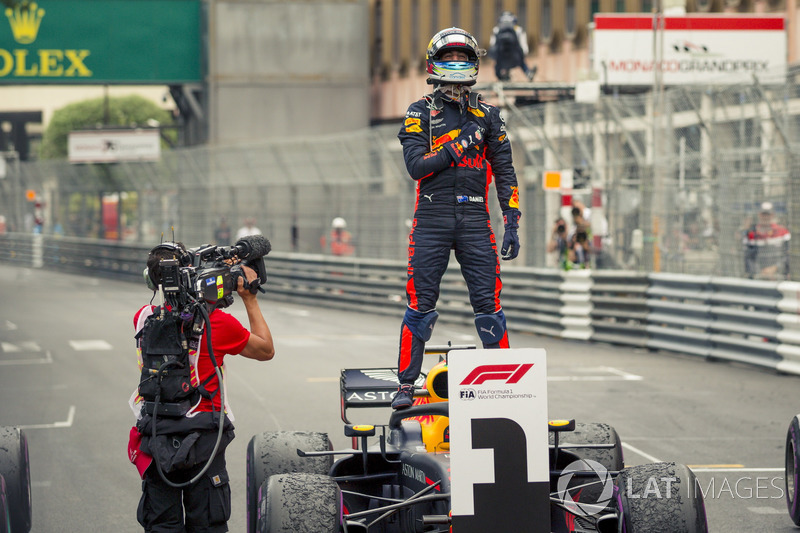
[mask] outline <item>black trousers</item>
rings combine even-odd
[[[183,488],[173,488],[163,481],[154,463],[147,469],[143,483],[143,492],[137,511],[137,519],[147,533],[224,533],[228,531],[227,523],[231,513],[231,495],[224,453],[219,453],[205,474],[193,485]],[[180,483],[190,480],[203,468],[204,463],[193,468],[170,473],[166,476],[172,483]]]

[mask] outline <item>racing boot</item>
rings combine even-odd
[[[409,407],[413,404],[413,395],[414,389],[413,384],[401,384],[392,401],[391,407],[396,410],[401,409],[405,409]]]

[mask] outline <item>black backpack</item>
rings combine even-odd
[[[509,54],[514,52],[519,45],[516,31],[514,27],[510,25],[505,25],[500,27],[496,37],[496,46],[499,54]]]
[[[157,416],[182,417],[200,400],[200,388],[193,386],[191,380],[192,369],[189,359],[189,336],[191,336],[193,321],[183,321],[178,312],[157,307],[151,315],[145,319],[144,328],[135,336],[139,341],[143,363],[138,393],[144,398],[144,413],[152,415],[156,412]]]

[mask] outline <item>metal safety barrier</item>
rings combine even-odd
[[[800,282],[772,282],[723,277],[617,271],[578,270],[565,272],[553,269],[503,266],[503,304],[510,330],[574,340],[616,344],[688,354],[714,360],[736,361],[800,375]],[[405,310],[406,263],[399,261],[274,252],[266,257],[268,277],[267,292],[270,299],[402,317]],[[0,261],[26,267],[39,267],[90,276],[99,275],[140,282],[149,247],[107,241],[22,234],[0,235]],[[443,278],[438,308],[441,322],[473,324],[473,314],[466,285],[454,260]]]

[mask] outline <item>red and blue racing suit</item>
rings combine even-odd
[[[501,282],[496,239],[491,227],[488,205],[489,186],[494,176],[497,196],[503,211],[519,208],[517,179],[512,162],[512,150],[499,109],[483,101],[474,92],[456,102],[438,91],[410,104],[398,137],[402,145],[406,167],[412,179],[416,180],[416,204],[408,251],[407,309],[401,329],[398,370],[400,383],[413,383],[420,373],[425,341],[429,340],[437,314],[435,310],[441,280],[453,249],[469,291],[470,302],[476,317],[476,325],[484,347],[509,347],[500,300]],[[468,122],[475,122],[482,130],[482,142],[465,149],[457,140]]]

